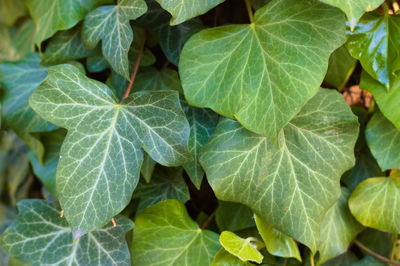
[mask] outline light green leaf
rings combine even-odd
[[[380,6],[384,1],[385,0],[329,0],[319,0],[321,1],[341,9],[346,15],[349,22],[349,27],[353,30],[359,20],[365,12],[368,12],[373,10]]]
[[[152,206],[137,214],[135,221],[135,225],[132,256],[133,261],[133,265],[171,266],[175,265],[198,266],[209,265],[220,247],[217,234],[208,230],[202,230],[198,226],[189,216],[183,204],[176,200],[168,200]]]
[[[59,30],[65,30],[71,28],[77,24],[85,15],[88,12],[93,8],[95,4],[93,0],[24,0],[35,23],[36,27],[36,31],[34,40],[36,44],[40,45],[42,41],[43,41],[54,35]]]
[[[102,43],[102,51],[105,58],[116,72],[128,79],[129,79],[129,71],[128,52],[133,39],[133,33],[129,21],[137,18],[146,12],[147,8],[146,3],[142,0],[120,0],[118,5],[102,6],[92,11],[85,17],[82,35],[85,45],[89,48],[94,48],[101,39]]]
[[[394,83],[394,80],[400,77],[399,73],[400,67],[400,16],[396,16],[382,15],[376,12],[366,14],[358,23],[354,31],[349,33],[348,41],[346,45],[351,55],[355,58],[359,59],[363,69],[375,79],[385,85],[386,89],[391,89]]]
[[[339,90],[342,90],[348,80],[353,72],[357,62],[357,60],[352,57],[344,46],[339,47],[331,56],[329,60],[328,70],[325,77],[325,81],[330,84],[334,86]]]
[[[398,105],[400,101],[400,79],[396,81],[394,85],[389,91],[385,90],[385,87],[374,79],[366,72],[362,71],[360,83],[360,88],[367,90],[372,93],[380,110],[384,115],[388,119],[400,130],[400,109]]]
[[[255,12],[254,23],[247,25],[237,25],[225,26],[204,30],[192,36],[185,45],[180,58],[179,69],[185,96],[189,104],[198,107],[208,107],[225,116],[236,119],[246,128],[254,132],[271,137],[276,137],[280,131],[300,110],[304,104],[316,94],[326,72],[330,54],[344,42],[345,31],[343,17],[340,11],[314,0],[307,1],[287,0],[275,0]],[[282,39],[282,32],[286,33]]]
[[[182,202],[182,203],[186,203],[190,198],[189,190],[183,178],[182,172],[183,172],[182,168],[164,168],[158,167],[155,171],[151,179],[150,183],[140,181],[137,188],[133,194],[133,198],[139,198],[140,200],[138,207],[138,210],[142,210],[159,202],[170,199],[176,199]]]
[[[347,203],[348,199],[350,196],[350,191],[342,186],[342,193],[339,199],[327,212],[322,222],[319,249],[319,263],[323,263],[345,252],[348,248],[350,243],[363,228],[354,218],[350,212]]]
[[[23,0],[0,0],[0,24],[4,24],[7,26],[12,26],[18,18],[22,17],[22,16],[26,15],[27,11],[24,4]]]
[[[258,251],[257,247],[259,246],[255,243],[255,239],[251,237],[244,239],[229,231],[223,231],[220,236],[220,243],[228,252],[237,257],[243,261],[251,261],[261,263],[263,259],[263,255]]]
[[[295,258],[299,261],[302,261],[298,247],[296,242],[291,238],[277,230],[271,227],[257,215],[255,215],[255,221],[259,232],[262,238],[269,253],[276,256],[283,257],[291,257]]]
[[[58,64],[83,58],[88,56],[92,53],[87,50],[84,46],[80,36],[81,31],[81,27],[78,26],[66,31],[58,32],[50,41],[47,46],[45,51],[42,56],[42,64]]]
[[[250,266],[255,265],[249,262],[240,260],[239,258],[233,255],[228,252],[223,248],[221,249],[220,249],[214,258],[211,264],[211,266]]]
[[[242,204],[237,203],[233,202],[219,201],[218,207],[216,211],[216,221],[218,228],[222,231],[233,231],[233,232],[249,228],[255,226],[254,218],[253,217],[253,213],[250,208]]]
[[[36,157],[31,153],[29,154],[29,158],[31,162],[33,170],[35,174],[40,180],[46,188],[53,196],[57,196],[56,189],[56,171],[59,159],[60,152],[61,146],[64,140],[66,133],[65,129],[58,129],[58,130],[46,133],[41,134],[40,138],[44,146],[45,150],[43,161],[41,164]]]
[[[144,157],[140,172],[146,182],[149,183],[153,174],[156,164],[156,162],[146,153],[145,152]]]
[[[204,171],[198,161],[199,159],[200,150],[207,141],[217,126],[218,118],[217,114],[208,109],[203,109],[191,107],[187,105],[184,108],[185,113],[190,125],[189,149],[194,160],[183,165],[184,168],[189,177],[198,190],[200,188],[204,175]]]
[[[200,161],[207,175],[208,180],[218,199],[228,201],[239,202],[248,206],[271,226],[301,242],[316,252],[320,231],[320,225],[325,213],[339,197],[340,193],[339,180],[344,171],[350,168],[354,163],[353,149],[358,133],[358,127],[357,118],[353,115],[341,96],[338,92],[321,89],[318,94],[307,103],[296,117],[283,129],[278,138],[278,143],[272,142],[267,138],[250,132],[243,128],[236,122],[229,119],[222,120],[208,143],[204,146]]]
[[[32,95],[30,99],[30,104],[34,110],[44,118],[69,130],[61,149],[60,159],[57,171],[57,193],[66,217],[77,234],[84,233],[101,227],[117,214],[129,203],[132,193],[138,182],[140,169],[143,159],[143,148],[155,161],[168,166],[180,165],[190,159],[187,147],[190,128],[179,103],[178,93],[173,91],[141,92],[135,93],[123,101],[119,101],[109,87],[102,83],[88,78],[78,69],[71,65],[59,65],[48,68],[48,77]]]
[[[374,115],[369,122],[366,131],[366,139],[369,146],[373,155],[376,159],[382,170],[396,169],[400,169],[400,130],[396,129],[378,110]]]
[[[359,184],[353,192],[349,200],[349,205],[351,212],[358,221],[362,224],[369,227],[394,233],[400,233],[400,215],[399,211],[400,205],[400,177],[393,176],[389,178],[385,177],[370,178]]]
[[[60,209],[51,203],[43,200],[34,199],[30,200],[23,200],[18,204],[19,214],[15,222],[2,235],[0,239],[0,244],[10,255],[26,261],[32,266],[47,265],[130,265],[130,256],[128,247],[126,243],[125,236],[126,232],[132,229],[133,225],[132,221],[122,216],[116,217],[116,227],[110,224],[106,227],[75,240],[66,220],[60,217]]]
[[[8,126],[15,131],[20,138],[29,145],[40,161],[42,160],[43,152],[43,146],[37,138],[30,133],[37,132],[48,131],[54,129],[55,127],[43,119],[32,110],[28,103],[29,98],[32,93],[46,77],[45,67],[39,66],[40,59],[37,54],[31,54],[19,62],[11,63],[5,63],[0,65],[0,81],[1,85],[4,89],[2,112],[3,118]]]
[[[178,0],[155,0],[160,4],[162,8],[168,11],[172,16],[170,23],[172,25],[176,25],[181,23],[192,18],[196,17],[205,13],[219,4],[226,0],[184,0],[186,1]]]

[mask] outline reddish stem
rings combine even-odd
[[[136,59],[133,70],[132,70],[129,84],[124,94],[122,99],[124,99],[128,98],[129,95],[133,86],[140,64],[141,60],[144,50],[145,39],[142,40],[140,48],[139,53]]]

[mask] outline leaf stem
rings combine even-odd
[[[202,230],[206,229],[207,227],[214,217],[216,213],[216,211],[214,211],[204,222],[200,228]]]
[[[311,266],[315,266],[314,257],[314,255],[311,251],[310,254],[310,264]]]
[[[375,252],[371,250],[363,244],[357,240],[354,240],[353,243],[357,245],[360,248],[369,254],[377,259],[392,265],[399,266],[400,266],[400,263],[395,262]]]
[[[132,72],[131,71],[130,81],[126,90],[124,94],[122,99],[124,99],[128,98],[135,80],[140,64],[142,56],[144,52],[145,37],[143,39],[140,46],[139,52],[134,65]]]
[[[251,5],[250,0],[245,0],[245,3],[249,18],[251,23],[254,23],[254,18],[252,9]]]

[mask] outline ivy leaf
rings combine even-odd
[[[327,212],[323,220],[321,228],[321,235],[319,249],[319,253],[320,255],[318,263],[323,263],[345,252],[351,242],[355,237],[363,228],[353,217],[348,207],[347,202],[351,192],[346,188],[342,187],[341,191],[342,193],[339,199]]]
[[[218,228],[222,231],[232,231],[234,232],[256,226],[253,217],[253,213],[250,208],[242,204],[231,202],[219,201],[218,207],[216,211],[216,221]]]
[[[381,5],[384,1],[385,0],[359,0],[355,1],[351,0],[319,0],[321,1],[341,9],[346,15],[348,19],[351,30],[353,30],[359,20],[365,12],[371,11],[375,9]]]
[[[135,225],[132,256],[133,260],[133,265],[158,265],[162,266],[177,265],[196,265],[201,266],[210,264],[214,256],[220,248],[218,241],[218,235],[212,231],[200,229],[196,223],[190,218],[183,204],[176,200],[168,200],[156,204],[148,208],[137,214],[135,221]]]
[[[93,0],[51,0],[53,1],[45,0],[24,0],[35,23],[36,27],[36,31],[34,40],[37,45],[40,45],[42,41],[43,41],[54,35],[59,30],[65,30],[73,27],[92,9],[95,4]]]
[[[400,101],[400,83],[396,82],[395,86],[391,90],[387,91],[383,85],[374,79],[366,72],[362,71],[360,83],[360,87],[372,93],[378,105],[380,110],[384,115],[388,119],[400,130],[400,109],[398,108],[398,104]]]
[[[400,130],[396,129],[378,110],[373,116],[368,124],[366,131],[366,139],[369,146],[373,155],[377,160],[382,170],[396,169],[400,169],[400,156],[399,152],[400,146]]]
[[[103,71],[109,67],[109,65],[102,55],[98,55],[94,54],[96,55],[89,56],[86,61],[86,66],[89,72],[93,73],[97,73]]]
[[[0,3],[0,24],[4,24],[7,26],[11,26],[15,23],[17,19],[27,14],[26,10],[23,0],[1,0]]]
[[[158,167],[155,171],[152,178],[150,183],[139,182],[138,186],[133,195],[133,198],[139,198],[140,200],[138,207],[138,210],[142,210],[159,202],[170,199],[176,199],[182,202],[182,203],[186,203],[190,198],[189,191],[185,182],[183,178],[182,172],[183,172],[182,168],[164,168]]]
[[[57,171],[57,193],[66,217],[77,235],[85,233],[101,227],[108,222],[128,204],[139,179],[139,173],[143,158],[142,147],[155,161],[168,166],[180,165],[190,159],[187,148],[189,133],[189,125],[180,106],[177,92],[170,91],[148,92],[138,92],[120,102],[106,85],[88,78],[77,68],[71,65],[59,65],[48,68],[48,77],[32,95],[30,99],[30,104],[34,110],[44,118],[69,130],[61,149],[60,159]]]
[[[146,3],[142,0],[120,0],[118,5],[102,6],[90,12],[85,18],[82,33],[84,44],[90,49],[94,48],[101,39],[102,43],[102,51],[104,56],[115,71],[129,80],[129,71],[128,52],[133,39],[133,33],[129,21],[137,18],[146,12],[147,8]]]
[[[18,203],[19,213],[16,219],[0,238],[0,244],[10,255],[26,261],[31,265],[130,265],[130,259],[129,250],[125,238],[126,232],[132,229],[133,225],[132,221],[121,216],[116,218],[116,226],[110,225],[100,230],[88,234],[76,240],[73,240],[73,235],[65,219],[60,217],[60,210],[53,204],[43,200],[34,199],[30,200],[24,200]]]
[[[384,177],[370,178],[359,184],[353,192],[349,200],[349,205],[351,212],[358,221],[362,224],[369,227],[394,233],[400,233],[400,213],[398,212],[400,205],[400,176],[393,176],[388,178]]]
[[[189,19],[196,17],[205,13],[219,4],[226,0],[184,0],[186,1],[178,0],[155,0],[160,4],[162,8],[168,11],[172,16],[170,23],[172,25],[176,25],[181,23]]]
[[[329,63],[327,73],[325,77],[325,81],[334,86],[339,90],[342,90],[355,68],[357,60],[352,57],[347,50],[345,46],[341,46],[341,47],[334,51],[329,60]]]
[[[351,55],[355,58],[359,59],[364,70],[374,78],[384,85],[388,90],[394,83],[394,79],[399,78],[400,62],[400,16],[383,16],[377,13],[367,13],[358,23],[353,32],[349,33],[349,37],[346,45]]]
[[[92,53],[86,49],[82,41],[80,35],[82,27],[78,26],[66,31],[59,32],[50,40],[42,57],[42,64],[57,64],[75,60],[83,58],[88,56]]]
[[[334,91],[320,90],[318,94],[307,103],[296,117],[283,129],[278,138],[278,144],[265,137],[258,135],[246,130],[233,120],[227,119],[221,120],[209,142],[204,146],[200,161],[207,175],[208,180],[218,199],[228,201],[239,202],[248,206],[268,224],[285,234],[301,242],[316,251],[319,238],[321,221],[326,212],[338,198],[340,193],[339,184],[340,176],[354,164],[353,148],[358,134],[358,125],[357,120],[343,100],[340,94]]]
[[[182,91],[177,71],[168,68],[164,68],[159,70],[153,67],[148,67],[142,69],[137,75],[134,86],[133,85],[134,90],[152,91],[163,90],[167,90]]]
[[[244,261],[252,261],[257,263],[261,263],[263,259],[263,255],[257,250],[257,244],[252,243],[253,238],[244,239],[229,231],[223,231],[220,236],[220,243],[228,252]]]
[[[291,257],[295,258],[299,261],[302,261],[299,250],[297,244],[293,239],[289,237],[277,230],[271,227],[260,218],[259,216],[255,215],[255,221],[259,232],[262,238],[269,253],[276,256],[283,257]]]
[[[211,135],[215,129],[217,125],[218,119],[218,115],[208,109],[203,109],[191,107],[187,105],[184,108],[185,113],[190,125],[189,149],[194,160],[183,165],[183,166],[189,177],[198,190],[200,188],[204,175],[204,171],[198,161],[199,159],[200,151],[203,146],[208,140]]]
[[[32,93],[46,77],[45,67],[39,66],[40,59],[37,54],[32,54],[18,62],[12,63],[12,62],[0,64],[0,81],[1,85],[4,89],[2,112],[3,117],[9,127],[14,130],[21,139],[29,145],[41,162],[44,151],[43,146],[37,138],[30,133],[37,132],[48,131],[56,128],[36,114],[28,104],[29,97]]]
[[[239,257],[234,256],[228,252],[223,248],[221,249],[220,249],[214,258],[211,264],[211,266],[250,266],[255,265],[247,261],[243,261],[238,258]]]
[[[143,162],[140,171],[144,179],[148,184],[151,180],[152,175],[153,175],[156,164],[156,162],[146,153],[145,152]]]
[[[185,45],[181,55],[179,69],[185,96],[189,104],[198,107],[208,107],[225,116],[236,119],[246,128],[256,133],[272,137],[276,137],[280,131],[300,110],[303,105],[316,94],[326,72],[329,55],[344,42],[344,21],[340,11],[317,1],[275,0],[255,12],[254,23],[247,25],[231,25],[204,30],[192,36]],[[281,33],[285,31],[285,38],[281,38]]]

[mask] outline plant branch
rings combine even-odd
[[[139,52],[134,65],[132,72],[131,71],[130,81],[126,90],[124,94],[122,99],[126,99],[129,95],[133,86],[140,64],[142,56],[144,52],[145,37],[143,39],[140,46]]]
[[[200,228],[202,230],[206,229],[207,227],[214,217],[216,213],[216,211],[214,211],[204,222]]]
[[[255,22],[254,21],[254,18],[252,9],[251,5],[250,0],[245,0],[245,3],[249,18],[251,23]]]
[[[352,241],[360,248],[375,258],[379,260],[387,263],[392,265],[399,266],[400,266],[400,263],[395,262],[373,251],[357,240]]]

